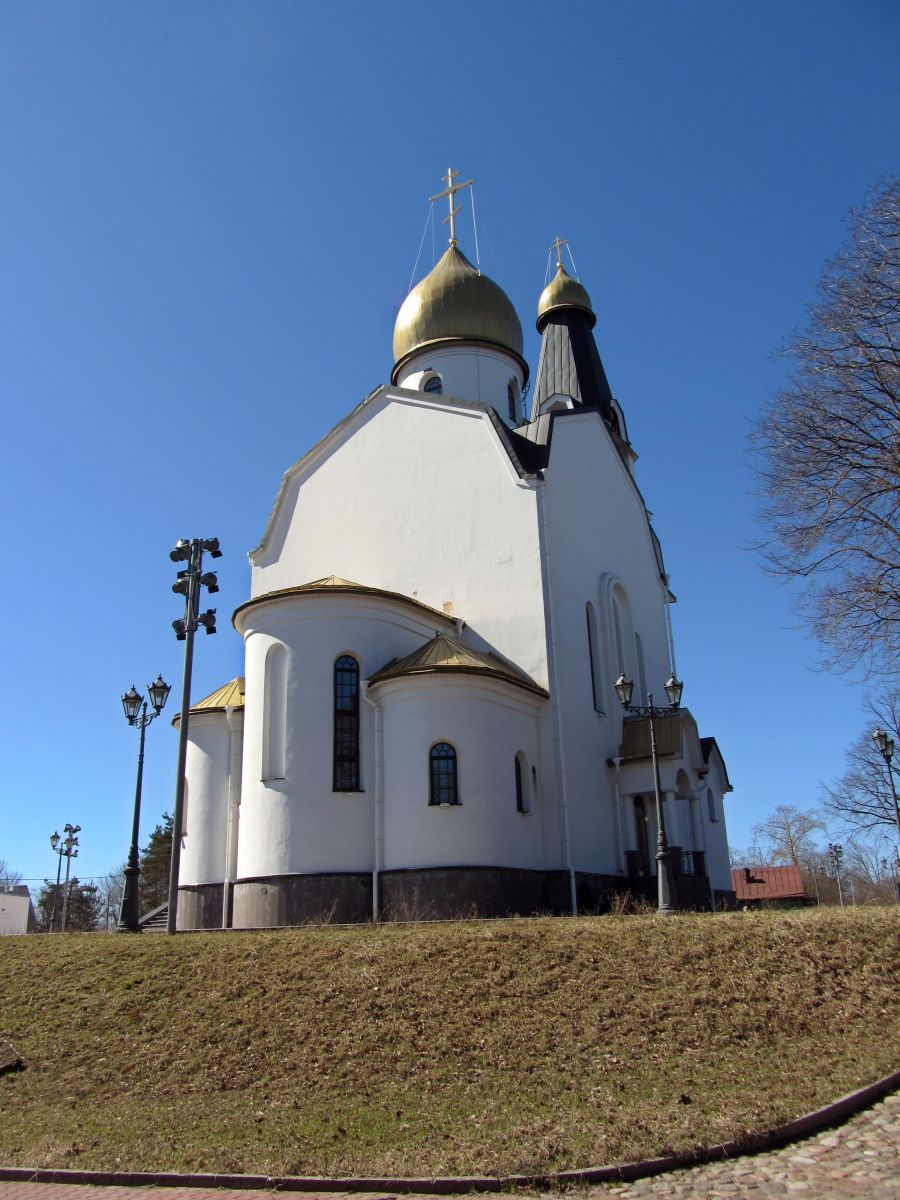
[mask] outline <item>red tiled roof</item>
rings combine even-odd
[[[804,897],[804,890],[800,867],[792,866],[755,867],[732,869],[732,882],[737,902],[764,899],[783,899]]]

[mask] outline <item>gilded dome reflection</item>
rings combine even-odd
[[[521,357],[523,346],[521,325],[512,303],[500,287],[477,270],[455,246],[451,245],[430,273],[413,288],[400,308],[394,327],[393,352],[397,364],[417,348],[443,341],[469,340],[494,344]]]

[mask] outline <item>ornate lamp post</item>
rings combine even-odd
[[[131,843],[124,875],[125,879],[121,906],[117,930],[139,933],[139,851],[138,847],[145,736],[146,727],[159,715],[169,695],[170,687],[160,676],[147,687],[153,712],[148,714],[148,704],[132,685],[131,690],[121,697],[125,716],[130,726],[140,728],[139,750]]]
[[[843,907],[844,903],[843,898],[841,874],[841,864],[843,856],[843,849],[841,844],[835,844],[829,843],[828,849],[830,858],[835,871],[838,888],[840,905]]]
[[[675,911],[675,893],[670,851],[667,839],[662,801],[655,729],[655,719],[659,716],[678,711],[684,685],[672,674],[663,687],[669,701],[669,706],[654,706],[652,693],[648,693],[646,706],[632,705],[633,680],[627,680],[623,671],[614,684],[615,690],[624,710],[649,719],[650,743],[654,780],[657,829],[657,847],[658,915],[669,915]]]
[[[211,608],[199,614],[199,602],[201,587],[206,587],[210,594],[218,591],[216,572],[203,572],[202,562],[205,551],[213,558],[222,557],[218,539],[180,539],[170,554],[171,561],[188,563],[186,569],[179,571],[172,591],[185,597],[184,617],[172,622],[177,641],[185,641],[185,655],[180,723],[175,805],[173,814],[172,847],[168,898],[167,933],[174,934],[177,929],[178,884],[182,835],[186,761],[194,635],[201,624],[208,635],[216,633],[216,610]]]

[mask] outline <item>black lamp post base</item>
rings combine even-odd
[[[139,878],[140,872],[138,867],[129,865],[125,869],[124,875],[125,879],[121,909],[116,931],[139,934],[142,932],[139,922]]]

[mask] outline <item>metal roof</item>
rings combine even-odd
[[[264,602],[289,596],[309,594],[336,593],[378,596],[407,604],[456,625],[459,618],[453,617],[414,598],[398,592],[361,584],[333,575],[297,586],[274,590],[249,599],[237,607],[232,616],[232,624],[236,626],[236,619],[239,613]]]
[[[401,659],[392,660],[372,676],[369,682],[373,685],[390,679],[425,674],[455,673],[491,676],[545,697],[549,693],[522,670],[491,652],[479,651],[465,646],[453,638],[440,633],[422,647]]]
[[[732,883],[738,901],[770,899],[781,899],[802,898],[805,893],[800,867],[793,865],[785,866],[736,868],[731,871]]]

